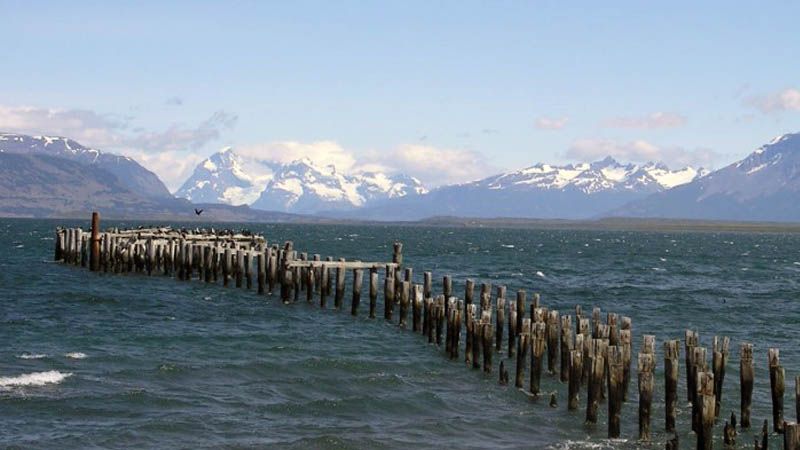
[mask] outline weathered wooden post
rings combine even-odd
[[[650,441],[650,436],[651,411],[654,386],[654,378],[655,358],[653,353],[639,353],[637,366],[638,370],[639,410],[638,408],[639,440]]]
[[[469,305],[465,305],[466,312],[465,317],[466,338],[465,339],[465,364],[470,368],[472,361],[474,336],[474,327],[473,329],[474,318],[477,309],[475,304],[471,304]]]
[[[345,259],[340,257],[339,262],[336,267],[336,280],[334,302],[334,307],[341,310],[343,303],[345,288],[345,277],[346,273],[344,265]]]
[[[252,289],[252,252],[249,250],[245,250],[243,253],[244,262],[243,266],[245,279],[245,285],[247,289]]]
[[[623,401],[627,402],[631,375],[630,377],[632,358],[632,322],[630,317],[623,316],[621,319],[621,329],[619,333],[619,338],[623,353]]]
[[[699,337],[697,331],[687,330],[685,332],[685,362],[686,368],[687,390],[687,397],[688,401],[692,401],[696,392],[695,385],[696,380],[693,374],[693,367],[692,362],[693,352],[693,348],[699,346]]]
[[[267,282],[268,280],[268,290],[271,295],[274,291],[275,286],[278,280],[279,261],[278,256],[278,251],[277,247],[270,248],[269,259],[269,268]]]
[[[491,310],[482,310],[481,326],[482,328],[481,334],[482,338],[483,362],[483,368],[485,373],[490,374],[492,371],[492,352],[494,345],[494,337],[491,313]]]
[[[407,322],[408,310],[410,299],[410,281],[403,281],[401,284],[400,300],[399,323],[400,328],[407,328]],[[439,343],[437,340],[437,344]]]
[[[240,289],[243,285],[243,278],[245,270],[246,270],[245,263],[244,251],[239,248],[236,251],[235,279],[235,287]]]
[[[774,432],[779,433],[783,433],[783,409],[784,383],[785,373],[784,369],[780,364],[778,348],[770,348],[768,351],[768,356],[770,380],[770,386],[772,402],[773,426]]]
[[[517,342],[516,362],[515,379],[515,387],[519,389],[523,388],[525,368],[524,368],[527,363],[527,355],[528,349],[531,345],[530,341],[531,337],[531,331],[530,333],[531,326],[530,319],[524,319],[522,326],[522,330],[519,335],[519,339]]]
[[[698,374],[706,372],[708,369],[707,356],[707,349],[704,347],[692,347],[691,370],[691,377],[695,380],[692,384],[692,389],[694,390],[691,401],[692,405],[692,429],[698,434],[702,432],[701,400],[697,398],[699,390],[696,382],[699,380]]]
[[[525,317],[525,312],[527,305],[527,294],[525,290],[521,289],[517,291],[516,304],[516,325],[515,330],[518,335],[521,328],[522,322]],[[532,322],[535,321],[531,316]]]
[[[474,292],[474,279],[468,278],[465,282],[465,292],[464,296],[465,312],[468,307],[473,304]]]
[[[784,450],[800,450],[800,427],[797,423],[791,422],[785,422],[783,426],[784,430],[784,444],[783,446]]]
[[[509,317],[508,322],[509,326],[508,339],[508,358],[513,357],[515,352],[515,343],[518,332],[517,331],[517,312],[515,306],[512,305],[509,309]]]
[[[544,357],[546,342],[546,326],[544,322],[533,322],[532,327],[531,352],[530,365],[531,363],[530,378],[530,385],[529,389],[532,395],[538,396],[540,392],[540,384],[541,376],[544,364]]]
[[[577,410],[579,405],[579,398],[578,400],[581,384],[581,376],[583,372],[583,353],[582,348],[578,350],[572,350],[570,353],[569,377],[568,394],[568,410]],[[583,336],[579,335],[581,338],[581,344]]]
[[[422,328],[422,314],[424,297],[423,296],[423,285],[416,284],[413,285],[411,302],[412,306],[412,331],[416,333],[420,332]]]
[[[714,392],[716,404],[715,409],[715,417],[719,417],[721,407],[722,389],[728,357],[730,339],[728,337],[724,337],[721,339],[716,335],[713,340],[712,351],[713,349],[712,364],[712,368],[714,376]]]
[[[258,251],[257,256],[257,272],[258,270],[257,282],[258,286],[257,291],[259,295],[263,295],[265,293],[266,271],[266,257],[264,251]]]
[[[395,295],[395,288],[394,271],[391,266],[387,266],[387,268],[384,283],[384,319],[391,322],[393,316],[393,312]]]
[[[435,315],[436,323],[436,345],[441,347],[442,343],[442,335],[444,330],[445,308],[446,303],[444,295],[441,295],[436,298],[436,311]]]
[[[378,293],[378,285],[379,281],[377,268],[374,267],[370,268],[369,289],[370,306],[369,307],[369,318],[375,318],[376,316],[377,299]]]
[[[92,213],[91,226],[91,237],[90,267],[90,271],[98,271],[100,267],[100,218],[99,213],[95,211]]]
[[[452,280],[450,276],[446,274],[443,278],[443,294],[445,299],[449,299],[452,295]],[[445,303],[445,308],[448,308],[447,303]],[[446,314],[447,312],[445,309],[444,313]]]
[[[358,315],[358,308],[360,303],[362,284],[363,286],[363,271],[360,269],[353,269],[353,286],[352,290],[351,311],[351,315],[356,316]]]
[[[710,450],[713,448],[713,428],[715,415],[714,380],[713,372],[703,371],[698,371],[696,384],[697,392],[694,400],[698,403],[699,419],[697,434],[697,449]]]
[[[424,316],[423,333],[428,339],[428,344],[433,344],[435,341],[435,316],[434,299],[430,297],[424,299]]]
[[[590,372],[588,380],[587,405],[586,414],[586,422],[592,424],[597,423],[597,415],[600,398],[600,385],[603,384],[605,360],[603,356],[603,340],[595,338],[591,339],[591,349],[588,362],[590,368]]]
[[[506,304],[505,303],[505,295],[500,295],[500,288],[498,288],[498,294],[496,308],[496,320],[495,324],[496,330],[495,348],[499,356],[497,357],[502,357],[501,351],[502,349],[502,345],[504,328]]]
[[[561,326],[560,333],[560,381],[563,383],[569,381],[569,366],[571,357],[570,354],[574,347],[574,337],[572,331],[572,317],[569,315],[564,315],[560,317]]]
[[[679,340],[671,340],[664,343],[664,361],[665,383],[665,430],[668,432],[676,432],[675,426],[677,413],[677,393],[679,373]]]
[[[740,405],[741,409],[740,413],[741,425],[742,428],[749,428],[751,423],[751,413],[752,395],[754,383],[754,375],[755,373],[753,361],[753,348],[752,344],[746,343],[742,343],[740,347]]]
[[[314,300],[314,296],[316,281],[316,271],[314,266],[309,266],[306,272],[306,300],[308,304],[313,304]]]
[[[799,425],[800,423],[800,375],[799,375],[795,377],[795,393],[796,413],[796,420]]]
[[[620,421],[622,401],[623,371],[623,360],[622,349],[618,346],[609,346],[608,351],[608,366],[609,374],[607,378],[608,384],[608,438],[618,438],[620,435]]]
[[[426,270],[423,274],[423,299],[428,298],[432,296],[432,272]]]
[[[559,336],[558,332],[559,312],[556,310],[551,310],[548,314],[548,319],[546,324],[547,330],[547,353],[548,373],[553,376],[556,372],[556,366],[558,355],[558,346]]]

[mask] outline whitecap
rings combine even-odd
[[[508,248],[514,248],[516,247],[512,244],[501,244],[501,247]]]
[[[660,272],[666,271],[666,269],[665,268],[653,267],[652,270]]]
[[[63,355],[67,358],[74,359],[83,359],[87,357],[88,356],[84,353],[80,352],[70,352]]]
[[[800,265],[800,262],[793,262],[794,265]]]
[[[27,360],[38,359],[46,358],[48,355],[44,354],[34,354],[24,353],[22,354],[17,356],[18,358]]]
[[[663,262],[667,261],[666,258],[661,257],[659,258],[661,262]]]
[[[24,248],[24,245],[23,244],[19,244],[19,245],[14,246],[17,248]]]
[[[545,276],[542,271],[538,271],[534,274],[537,276],[542,277],[540,278],[545,278]]]
[[[72,375],[72,373],[64,373],[52,370],[54,371],[38,372],[24,374],[13,377],[0,377],[0,387],[25,386],[42,386],[48,384],[58,384],[66,378]]]

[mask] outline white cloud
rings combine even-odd
[[[692,166],[709,168],[714,166],[720,155],[712,150],[702,148],[690,150],[677,146],[667,147],[659,146],[643,140],[638,140],[627,142],[597,139],[582,139],[574,142],[565,153],[566,157],[583,161],[593,161],[601,159],[607,156],[611,156],[623,162],[662,162],[672,167]]]
[[[188,178],[199,163],[206,158],[194,152],[180,151],[149,152],[130,149],[124,154],[133,158],[148,169],[156,173],[165,184],[171,192],[176,191]]]
[[[655,112],[645,116],[627,117],[614,117],[603,122],[604,126],[614,128],[656,129],[661,128],[671,128],[683,126],[687,123],[687,119],[680,114],[668,112]]]
[[[41,135],[58,135],[68,137],[80,142],[91,142],[90,145],[103,146],[110,146],[116,144],[120,139],[119,133],[127,127],[126,122],[109,115],[99,114],[93,111],[76,109],[71,110],[22,106],[6,106],[0,105],[0,130],[7,132]]]
[[[284,141],[241,146],[234,149],[237,153],[259,159],[286,163],[307,157],[317,165],[334,165],[337,170],[344,172],[351,171],[356,165],[356,156],[350,151],[345,149],[334,141],[325,140],[306,143],[295,141]]]
[[[339,172],[348,173],[371,171],[378,171],[390,173],[403,173],[417,177],[426,185],[433,186],[449,183],[469,181],[488,175],[492,168],[480,153],[467,150],[441,148],[428,145],[414,144],[401,145],[387,150],[372,150],[358,153],[333,141],[328,140],[307,143],[295,141],[276,142],[242,146],[234,149],[237,153],[259,159],[286,163],[306,157],[318,166],[333,165]]]
[[[495,169],[481,153],[468,150],[441,148],[425,145],[410,144],[399,146],[380,159],[380,163],[399,171],[417,177],[424,183],[430,186],[471,181],[493,174]]]
[[[554,117],[543,117],[536,118],[535,124],[536,128],[544,130],[558,130],[564,128],[569,121],[568,117],[552,118]]]
[[[144,131],[134,135],[124,137],[122,141],[126,147],[138,148],[150,151],[174,151],[188,149],[198,149],[211,142],[220,138],[222,131],[233,127],[239,118],[235,115],[221,111],[217,111],[210,117],[193,128],[188,128],[177,125],[173,125],[163,131]]]
[[[745,104],[758,109],[764,113],[773,113],[790,110],[795,111],[800,111],[800,90],[793,88],[789,88],[779,92],[767,95],[753,96],[745,100]]]

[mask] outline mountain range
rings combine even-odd
[[[346,174],[338,172],[334,166],[319,166],[306,157],[287,163],[260,160],[239,155],[230,148],[225,148],[198,164],[193,173],[176,192],[176,196],[195,202],[199,201],[237,205],[248,204],[256,209],[287,212],[313,214],[323,211],[352,210],[396,198],[421,195],[428,192],[417,179],[403,174],[389,175],[379,172],[361,172]]]
[[[672,170],[660,163],[628,164],[609,158],[594,162],[562,165],[539,164],[474,181],[430,189],[409,175],[365,171],[342,173],[332,166],[321,166],[306,158],[284,163],[239,155],[229,147],[202,161],[173,197],[156,175],[130,158],[89,148],[67,138],[0,133],[0,214],[8,216],[55,216],[74,215],[98,208],[123,217],[178,217],[200,219],[190,216],[194,206],[201,205],[207,211],[202,220],[310,220],[345,219],[391,221],[450,216],[486,218],[590,219],[604,217],[665,218],[770,221],[800,221],[800,134],[786,134],[772,140],[743,159],[713,172],[687,167]]]
[[[417,220],[436,215],[479,217],[527,217],[579,219],[591,217],[654,193],[692,181],[708,172],[688,167],[673,171],[661,164],[622,164],[610,158],[591,163],[558,166],[541,164],[472,182],[429,190],[416,179],[403,174],[393,175],[378,172],[340,173],[332,166],[316,166],[308,157],[286,164],[244,157],[227,148],[198,164],[192,175],[175,194],[188,200],[248,205],[257,209],[321,215],[343,218],[381,220]]]

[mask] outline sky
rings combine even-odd
[[[228,145],[246,155],[289,162],[305,156],[320,164],[333,164],[342,172],[376,169],[412,174],[431,186],[466,181],[543,162],[552,164],[598,160],[608,155],[625,162],[661,161],[674,168],[688,164],[716,169],[741,158],[779,134],[800,131],[800,33],[797,29],[799,2],[650,2],[292,1],[43,2],[0,0],[0,132],[61,135],[100,149],[130,155],[155,172],[175,191],[202,159]]]

